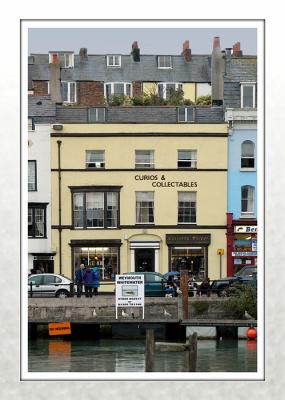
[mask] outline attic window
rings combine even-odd
[[[121,67],[121,56],[117,55],[108,55],[107,58],[107,67]]]
[[[158,68],[161,69],[171,69],[172,67],[172,57],[170,56],[158,56]]]
[[[49,55],[49,63],[56,63],[59,59],[60,66],[63,68],[73,68],[74,66],[74,53],[68,52],[67,53],[63,52],[50,52]]]

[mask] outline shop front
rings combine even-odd
[[[131,266],[130,270],[133,272],[159,272],[159,258],[160,242],[144,241],[130,241]]]
[[[211,235],[209,234],[166,234],[166,243],[168,246],[169,271],[176,271],[180,272],[180,270],[185,269],[192,273],[196,280],[202,280],[208,276],[208,246],[210,245]]]
[[[71,240],[70,246],[71,246],[73,265],[73,276],[76,269],[79,268],[80,264],[84,264],[86,266],[98,266],[100,273],[100,282],[109,281],[115,281],[115,275],[120,273],[120,252],[121,240],[110,240],[106,241],[102,240],[84,240],[86,241]]]
[[[257,226],[256,221],[252,221],[232,220],[232,214],[228,212],[227,235],[227,243],[228,253],[227,268],[228,276],[231,276],[236,273],[245,266],[250,265],[257,265]]]

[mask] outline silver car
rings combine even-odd
[[[39,274],[30,275],[28,279],[28,293],[29,297],[52,297],[65,298],[70,296],[70,284],[73,282],[69,279],[61,275],[49,273],[43,273]]]

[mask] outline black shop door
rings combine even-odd
[[[144,249],[135,249],[135,272],[154,272],[155,270],[155,250],[153,249],[146,249],[142,248]]]

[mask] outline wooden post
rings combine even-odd
[[[182,292],[182,316],[183,320],[187,320],[188,318],[188,271],[186,270],[181,270],[180,273],[180,288]]]
[[[186,363],[185,370],[189,372],[196,372],[197,364],[197,334],[195,331],[192,336],[191,334],[188,339],[188,348],[186,352]]]
[[[145,372],[151,372],[153,371],[153,367],[154,349],[155,346],[154,341],[154,331],[151,329],[147,329],[146,332],[146,338],[145,357]]]

